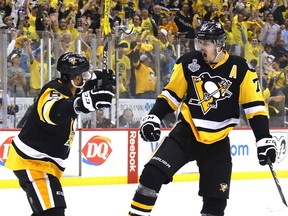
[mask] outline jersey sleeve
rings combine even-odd
[[[176,63],[174,66],[172,75],[171,76],[169,83],[165,86],[160,95],[158,96],[155,104],[149,113],[149,114],[153,114],[157,116],[160,120],[164,118],[168,113],[172,113],[173,111],[177,110],[186,94],[188,85],[184,75],[184,72],[181,63]]]
[[[183,68],[181,63],[176,63],[173,69],[173,71],[169,83],[166,85],[161,93],[158,97],[159,98],[164,98],[173,110],[177,110],[177,109],[180,105],[187,92],[187,90],[188,84],[185,78]]]
[[[242,106],[246,115],[247,119],[250,119],[254,117],[254,116],[261,115],[267,116],[267,114],[264,101],[262,92],[260,87],[260,83],[256,72],[249,70],[248,70],[240,86],[240,88],[239,103],[243,105]]]
[[[77,114],[74,109],[74,102],[75,98],[74,97],[70,98],[67,96],[61,93],[55,89],[47,88],[41,95],[38,101],[37,106],[37,110],[40,120],[48,124],[54,125],[61,124],[61,123],[71,119],[72,118],[76,118]]]
[[[269,130],[269,123],[267,115],[267,111],[266,109],[262,91],[261,90],[259,80],[256,72],[248,70],[240,86],[240,90],[239,101],[242,105],[243,109],[253,131],[255,137],[257,141],[263,138],[271,137]]]

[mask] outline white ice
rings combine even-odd
[[[127,216],[131,200],[138,185],[134,184],[128,185],[109,185],[64,187],[64,191],[67,204],[66,216]],[[288,208],[283,204],[273,179],[266,179],[264,180],[235,180],[231,182],[230,196],[225,216],[288,216]],[[179,182],[167,184],[163,186],[151,216],[200,216],[200,212],[202,204],[201,198],[197,195],[198,189],[198,182]],[[0,189],[0,216],[28,216],[32,214],[24,193],[21,189]],[[288,199],[288,179],[281,178],[280,183],[286,199]]]

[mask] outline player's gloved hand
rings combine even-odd
[[[140,135],[144,141],[158,141],[160,137],[161,132],[160,127],[160,119],[155,115],[146,115],[141,119],[140,126]]]
[[[106,107],[110,107],[112,102],[112,97],[113,99],[114,94],[113,92],[109,90],[104,90],[100,89],[98,90],[94,90],[86,91],[81,94],[81,96],[76,99],[77,101],[75,102],[76,110],[84,113],[88,113],[97,109],[103,108]]]
[[[99,89],[109,89],[109,90],[114,88],[116,84],[116,81],[115,76],[113,70],[109,69],[105,70],[95,70],[93,73],[91,80],[87,81],[83,88],[82,92]]]
[[[274,163],[276,158],[276,151],[275,142],[273,138],[263,138],[256,143],[258,156],[259,162],[262,165],[266,165],[267,163],[269,157],[271,161],[273,163]]]

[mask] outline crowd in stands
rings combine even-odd
[[[254,68],[258,71],[261,78],[262,88],[270,115],[279,117],[271,126],[284,126],[285,116],[285,106],[288,107],[288,85],[287,81],[288,43],[288,9],[287,0],[155,0],[111,0],[109,19],[112,37],[119,34],[120,41],[113,40],[115,49],[118,53],[118,58],[115,62],[115,54],[111,56],[110,67],[119,73],[119,86],[120,98],[156,98],[156,81],[160,81],[162,88],[169,80],[173,66],[177,59],[176,41],[180,42],[180,54],[194,49],[194,39],[198,29],[204,20],[217,20],[222,23],[227,34],[226,49],[232,54],[239,55],[246,58]],[[0,27],[1,31],[11,32],[10,36],[11,42],[7,51],[10,63],[8,69],[8,87],[10,92],[20,96],[36,96],[41,86],[39,72],[40,63],[39,54],[40,39],[49,39],[59,41],[59,46],[52,48],[52,58],[70,51],[75,51],[75,39],[82,37],[82,53],[91,60],[93,53],[91,53],[91,38],[96,38],[97,42],[97,67],[102,68],[103,48],[103,22],[104,0],[40,0],[36,1],[28,0],[0,0]],[[129,34],[116,31],[122,26],[127,27]],[[44,67],[44,81],[47,81],[47,63]],[[57,60],[53,59],[52,63]]]

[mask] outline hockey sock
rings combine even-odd
[[[140,184],[137,189],[131,204],[131,207],[129,213],[130,216],[149,216],[153,208],[157,198],[157,192],[144,186]]]

